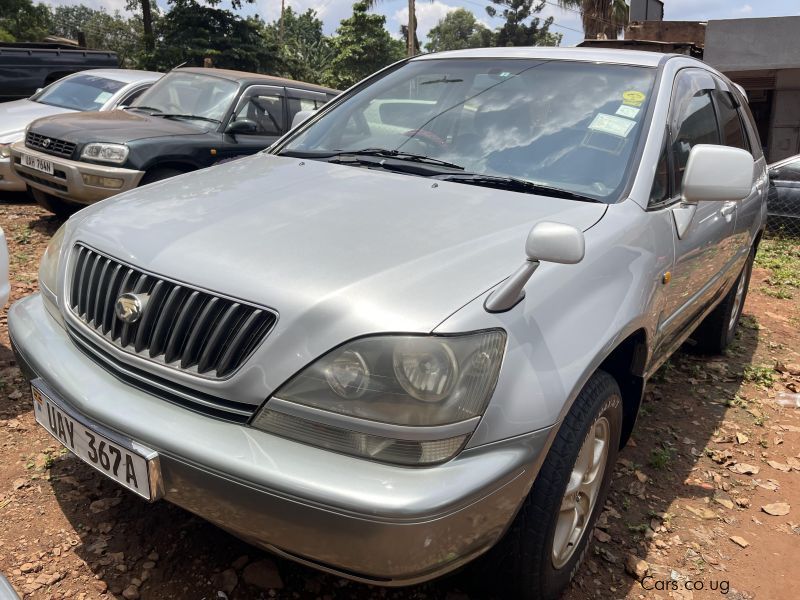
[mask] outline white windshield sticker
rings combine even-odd
[[[112,96],[113,94],[109,92],[104,91],[100,93],[99,93],[95,100],[96,103],[104,103],[109,100]]]
[[[616,116],[603,113],[599,113],[589,126],[589,129],[625,138],[627,137],[635,125],[635,121]]]
[[[622,104],[617,110],[615,114],[629,119],[635,119],[639,113],[641,109],[630,106]]]

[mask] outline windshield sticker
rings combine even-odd
[[[104,103],[109,100],[112,96],[113,94],[109,92],[103,92],[99,93],[95,99],[95,103]]]
[[[589,129],[600,132],[624,138],[626,138],[636,124],[634,121],[617,116],[599,113],[589,126]]]
[[[636,107],[640,107],[646,98],[645,94],[641,92],[634,90],[630,90],[623,93],[623,103],[626,105]]]
[[[628,106],[623,104],[617,110],[615,114],[629,119],[635,119],[639,113],[640,109],[632,106]]]

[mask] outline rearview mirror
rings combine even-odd
[[[254,134],[258,132],[258,124],[254,121],[247,119],[240,119],[231,122],[224,132],[232,135],[239,134]]]
[[[305,121],[316,113],[316,110],[302,110],[297,112],[294,116],[292,121],[291,128],[293,129]]]
[[[487,298],[484,306],[488,312],[503,312],[511,308],[524,298],[524,286],[542,261],[566,264],[574,264],[581,261],[585,254],[585,239],[582,231],[574,226],[561,223],[544,221],[534,225],[527,237],[525,247],[527,260]]]
[[[700,201],[738,201],[750,195],[753,184],[754,161],[752,155],[744,150],[726,146],[699,144],[692,147],[684,174],[682,188],[682,198],[685,203],[694,204]]]

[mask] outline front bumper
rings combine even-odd
[[[135,170],[70,160],[37,151],[26,147],[23,141],[11,145],[13,167],[17,175],[28,185],[43,192],[82,204],[90,204],[137,187],[145,172]],[[50,175],[21,165],[21,157],[23,153],[41,158],[51,162],[54,168],[54,174]],[[90,175],[121,180],[120,188],[112,188],[89,185],[84,182],[83,175]]]
[[[4,158],[0,157],[0,192],[18,192],[26,190],[26,182],[14,171],[12,164],[13,157]]]
[[[532,484],[550,430],[541,430],[524,436],[468,450],[450,462],[430,468],[406,468],[370,462],[306,446],[247,427],[192,412],[122,383],[76,347],[67,333],[46,310],[40,296],[34,295],[13,305],[9,314],[9,333],[22,370],[42,378],[77,413],[116,432],[151,447],[159,453],[166,499],[187,509],[250,542],[303,563],[353,579],[384,585],[405,585],[431,579],[457,567],[491,547],[507,528]]]

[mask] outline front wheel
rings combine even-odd
[[[509,587],[508,597],[527,599],[543,599],[558,598],[575,574],[588,549],[595,523],[604,505],[619,447],[622,421],[622,399],[618,384],[609,374],[599,370],[592,377],[577,398],[563,422],[530,492],[506,536],[492,553],[506,572],[503,579]]]
[[[58,197],[54,195],[43,192],[35,188],[28,187],[28,191],[36,202],[45,209],[59,217],[66,218],[83,208],[84,206]]]

